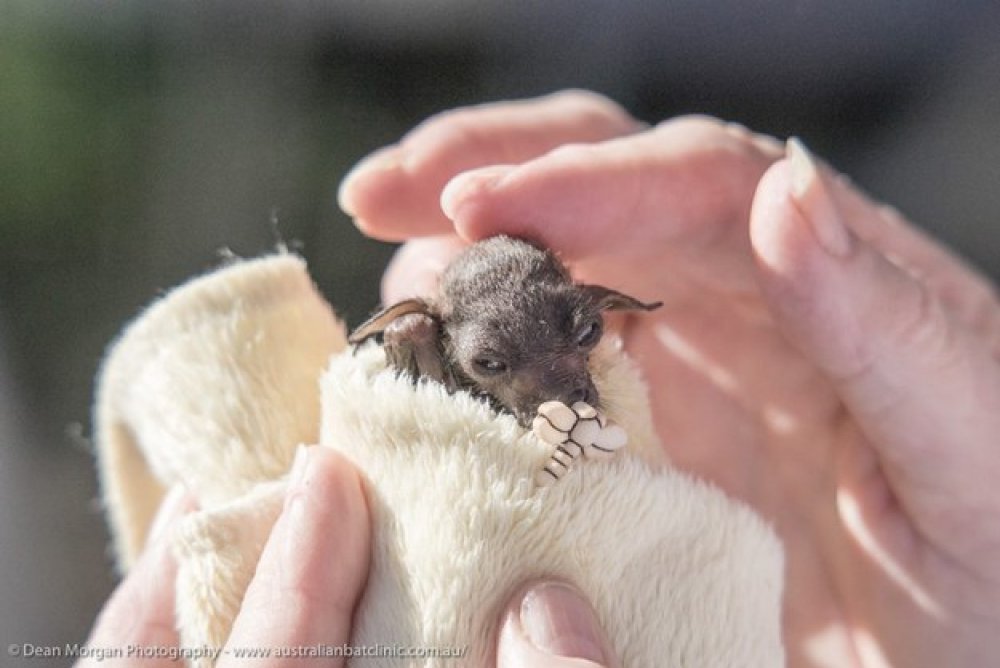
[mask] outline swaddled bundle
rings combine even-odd
[[[364,474],[373,522],[373,554],[367,589],[356,613],[352,641],[354,645],[467,648],[460,665],[481,666],[491,657],[499,609],[516,585],[536,575],[570,580],[590,599],[623,666],[783,666],[780,632],[781,553],[775,536],[754,513],[712,488],[672,469],[662,460],[641,381],[632,365],[609,339],[592,350],[589,370],[605,416],[628,434],[629,443],[612,458],[576,462],[555,484],[539,488],[534,479],[553,457],[553,447],[488,401],[434,382],[413,382],[390,367],[380,346],[366,345],[354,355],[346,351],[343,330],[312,285],[300,259],[283,255],[235,264],[176,289],[133,323],[111,351],[101,375],[97,419],[103,493],[123,568],[140,549],[163,488],[183,482],[198,499],[201,510],[188,518],[178,533],[178,621],[184,646],[223,645],[282,499],[283,481],[298,443],[320,443],[345,453]],[[364,665],[400,665],[396,657],[364,659]],[[448,659],[429,658],[419,665],[457,665]]]

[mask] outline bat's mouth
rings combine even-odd
[[[600,410],[600,399],[595,387],[591,383],[585,391],[575,391],[562,393],[556,392],[549,396],[513,405],[508,405],[490,393],[483,391],[473,392],[474,396],[484,401],[498,414],[505,414],[513,416],[522,428],[530,430],[533,422],[538,413],[538,408],[544,403],[551,401],[559,401],[568,406],[581,402]]]

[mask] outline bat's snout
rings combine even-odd
[[[589,372],[577,374],[572,378],[567,378],[551,389],[556,390],[549,392],[547,397],[542,397],[542,402],[553,400],[557,400],[569,406],[579,402],[583,402],[596,408],[599,400],[598,393]]]
[[[549,392],[537,397],[528,404],[522,404],[520,410],[513,411],[519,423],[526,428],[530,428],[532,422],[537,415],[538,407],[545,402],[554,401],[559,401],[569,406],[579,402],[583,402],[595,408],[599,408],[599,395],[591,380],[567,390]]]
[[[590,382],[586,385],[568,392],[562,402],[568,405],[572,405],[578,402],[582,402],[592,406],[596,404],[597,398],[596,388]]]

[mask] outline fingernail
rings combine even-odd
[[[459,219],[462,206],[469,198],[479,192],[489,190],[496,186],[503,178],[513,170],[513,166],[505,165],[496,165],[462,173],[453,178],[443,189],[440,199],[441,209],[448,218],[454,221]]]
[[[297,447],[289,475],[289,483],[290,487],[294,487],[301,483],[304,477],[307,466],[308,454],[308,448],[300,443]]]
[[[600,663],[605,662],[610,652],[606,651],[603,632],[589,603],[574,589],[562,583],[544,583],[528,591],[521,603],[520,616],[522,626],[529,640],[540,650],[554,656],[584,659]]]
[[[356,182],[360,178],[366,178],[381,172],[388,171],[398,168],[402,163],[403,158],[401,153],[401,149],[397,146],[388,146],[376,151],[362,160],[349,171],[342,181],[338,189],[337,197],[338,205],[345,214],[352,217],[356,216],[356,205],[352,196]]]
[[[294,563],[295,552],[298,548],[300,537],[310,530],[311,526],[307,509],[310,490],[306,483],[306,479],[310,473],[311,449],[301,444],[297,448],[293,463],[289,473],[289,483],[282,513],[287,518],[286,523],[288,530],[285,541],[286,557],[291,561],[287,563]]]
[[[166,533],[168,529],[176,519],[184,514],[193,507],[193,499],[182,485],[178,484],[171,488],[162,501],[150,529],[148,543],[158,542]]]
[[[792,195],[810,224],[819,243],[828,253],[836,257],[846,257],[852,249],[852,238],[834,202],[829,188],[813,156],[798,138],[790,138],[786,144],[786,154],[791,172],[791,185]]]

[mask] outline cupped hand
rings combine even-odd
[[[344,666],[344,657],[303,660],[302,656],[260,656],[263,651],[291,655],[297,648],[338,647],[350,641],[352,615],[366,581],[370,558],[370,520],[360,480],[352,465],[330,448],[314,447],[301,450],[293,469],[283,511],[273,528],[226,645],[218,659],[217,667],[240,666]],[[148,547],[103,609],[86,647],[109,652],[104,658],[95,653],[77,664],[78,668],[102,666],[178,666],[179,651],[200,648],[180,648],[175,625],[174,594],[176,567],[166,538],[177,519],[193,505],[189,499],[175,491],[162,506]]]
[[[703,117],[685,117],[647,129],[612,103],[591,93],[567,92],[537,100],[456,110],[434,118],[358,165],[341,186],[340,202],[364,232],[381,239],[408,240],[387,273],[383,289],[387,301],[428,291],[441,267],[467,242],[500,233],[531,237],[559,251],[580,280],[609,285],[645,300],[666,302],[657,313],[627,318],[620,329],[626,346],[644,372],[663,445],[674,464],[714,482],[771,519],[784,542],[787,558],[783,625],[790,666],[986,665],[1000,657],[1000,465],[1000,304],[989,282],[884,206],[872,202],[793,141],[787,146],[734,125]]]

